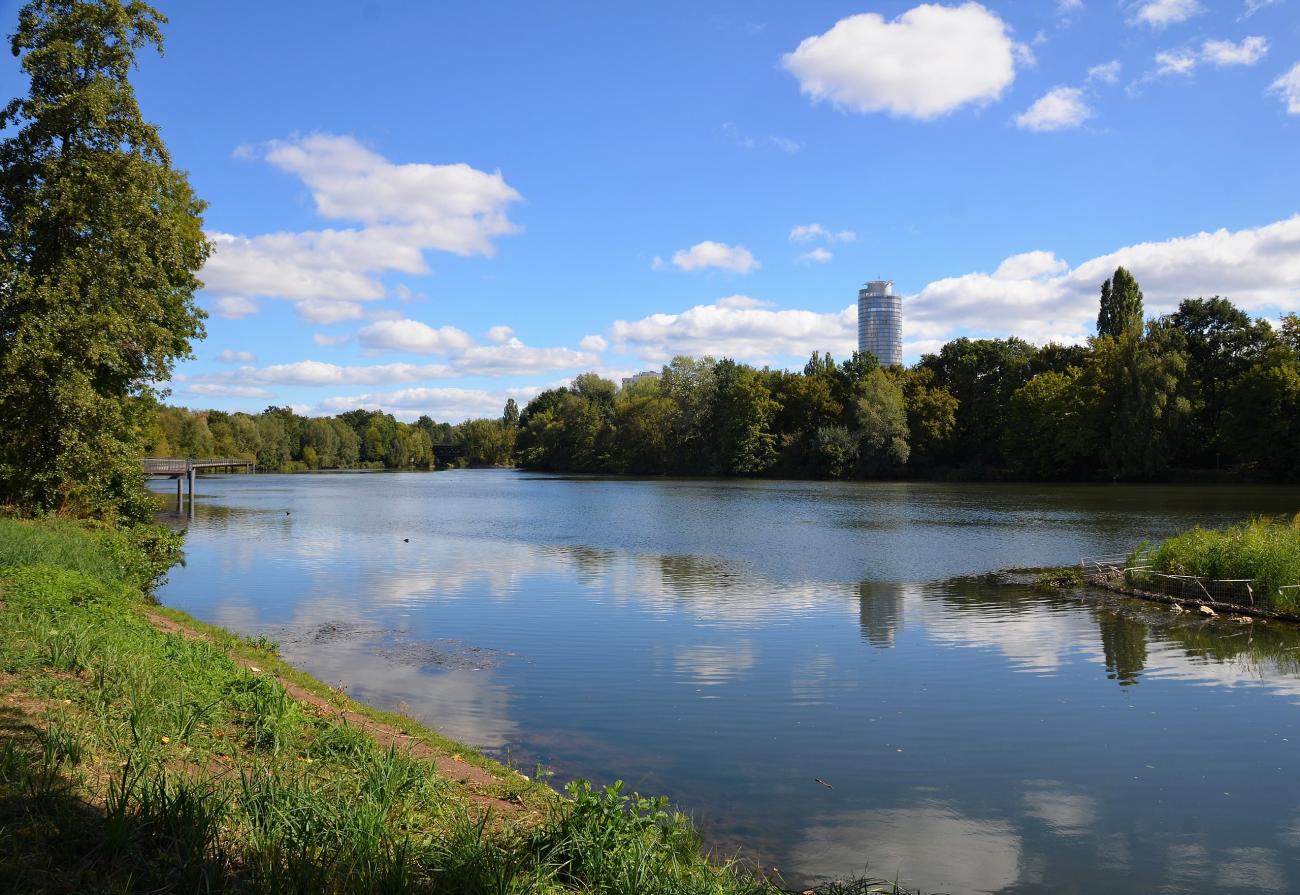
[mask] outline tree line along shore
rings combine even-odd
[[[407,424],[386,413],[359,409],[333,417],[304,417],[278,406],[255,415],[158,407],[143,435],[149,451],[161,455],[245,457],[267,471],[328,468],[431,468],[435,445],[453,445],[460,463],[571,472],[831,478],[930,477],[992,479],[1153,481],[1172,478],[1295,481],[1300,475],[1300,319],[1288,313],[1277,327],[1248,315],[1223,297],[1186,299],[1172,313],[1144,321],[1141,287],[1122,267],[1102,285],[1097,334],[1086,345],[1033,345],[1021,339],[955,339],[910,367],[883,367],[862,353],[838,363],[828,354],[814,353],[801,372],[754,367],[726,359],[676,357],[654,377],[641,377],[622,388],[594,373],[581,374],[568,387],[545,390],[520,410],[511,399],[500,417],[439,424],[426,415]]]

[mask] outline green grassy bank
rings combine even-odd
[[[178,557],[179,540],[161,529],[94,530],[67,523],[0,520],[0,891],[44,892],[489,893],[777,893],[779,886],[738,866],[705,858],[690,821],[658,801],[575,784],[566,798],[404,719],[370,710],[283,664],[267,642],[252,643],[151,604],[147,587]],[[895,891],[887,884],[862,880],[820,887],[824,893]],[[380,748],[367,723],[402,732],[404,748]],[[453,756],[477,774],[439,773],[438,756]],[[160,630],[164,619],[183,623],[187,632]]]
[[[1187,575],[1238,583],[1218,586],[1207,581],[1215,599],[1293,613],[1300,609],[1300,570],[1300,515],[1292,519],[1261,518],[1222,529],[1196,528],[1167,539],[1149,551],[1139,551],[1130,558],[1129,566],[1142,566],[1167,575]],[[1130,582],[1139,587],[1151,587],[1161,582],[1157,577],[1138,571],[1129,573]]]

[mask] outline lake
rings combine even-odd
[[[531,773],[537,764],[555,771],[555,783],[580,776],[669,797],[693,814],[712,846],[776,867],[791,883],[865,872],[947,892],[1284,892],[1300,890],[1300,633],[1286,626],[1203,619],[1096,593],[1052,592],[993,579],[992,569],[1077,563],[1082,555],[1121,552],[1189,526],[1300,510],[1299,488],[854,483],[606,478],[469,469],[453,472],[234,476],[201,479],[183,567],[173,570],[159,598],[208,622],[281,641],[284,658],[363,701],[401,711]]]

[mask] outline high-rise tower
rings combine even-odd
[[[860,352],[873,354],[881,365],[902,364],[902,316],[901,297],[892,294],[892,280],[869,281],[859,292],[858,303],[858,347]]]

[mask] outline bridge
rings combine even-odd
[[[177,503],[179,508],[182,498],[182,481],[187,481],[189,501],[192,508],[197,474],[200,470],[226,470],[231,471],[242,469],[254,472],[257,464],[253,461],[243,459],[225,458],[191,459],[187,458],[143,458],[142,463],[145,476],[149,478],[166,478],[175,480],[177,487]]]

